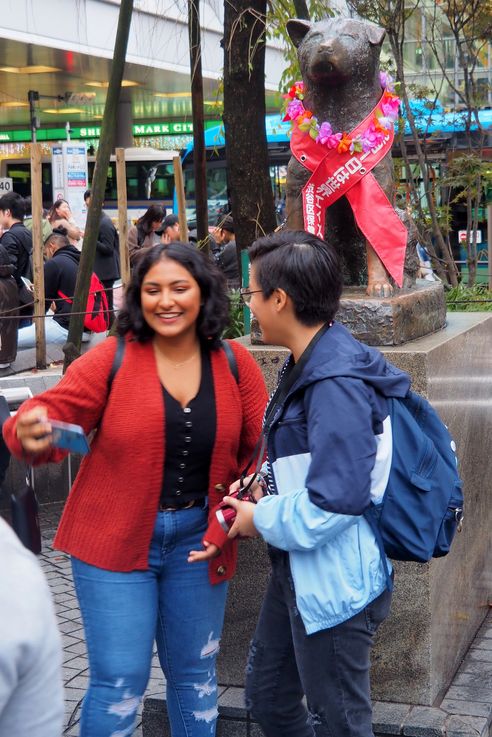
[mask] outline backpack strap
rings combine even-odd
[[[239,373],[236,358],[234,353],[228,341],[223,339],[221,342],[221,346],[225,353],[227,358],[230,370],[237,384],[239,384]]]
[[[114,356],[113,361],[110,372],[108,377],[107,384],[108,391],[107,393],[109,397],[114,379],[118,371],[121,366],[123,360],[125,349],[125,338],[122,336],[117,336],[117,348]]]
[[[58,295],[69,304],[73,304],[73,300],[71,299],[67,296],[60,290],[58,290]]]

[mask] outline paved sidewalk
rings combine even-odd
[[[62,636],[64,653],[63,658],[63,672],[65,688],[65,719],[63,735],[67,737],[79,737],[80,706],[88,683],[88,664],[81,617],[73,584],[69,556],[52,549],[52,541],[63,505],[60,502],[41,506],[40,517],[43,541],[43,549],[39,559],[43,570],[48,580],[55,603],[59,626]],[[150,681],[145,695],[163,696],[165,692],[165,682],[155,654]],[[141,718],[142,707],[140,706],[135,737],[142,737]]]
[[[376,702],[374,707],[373,727],[376,735],[405,735],[409,737],[490,737],[492,726],[492,609],[477,633],[465,658],[446,693],[444,699],[438,707],[419,706]],[[81,618],[73,585],[69,556],[52,549],[53,536],[63,507],[61,502],[41,506],[40,512],[43,546],[40,562],[51,587],[63,640],[66,715],[63,736],[79,737],[80,708],[88,680],[88,665]],[[155,652],[150,681],[145,695],[154,697],[147,702],[146,721],[148,735],[169,734],[165,729],[165,683]],[[223,723],[219,723],[220,734],[229,737],[245,734],[246,713],[243,706],[243,689],[227,688],[219,697],[219,710]],[[143,737],[141,720],[142,710],[140,706],[134,737]],[[255,724],[255,734],[259,733]]]

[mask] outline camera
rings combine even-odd
[[[215,513],[216,517],[224,532],[228,533],[233,525],[236,515],[236,510],[227,503],[227,497],[224,498]],[[250,492],[248,488],[240,488],[239,490],[229,495],[243,501],[248,501],[256,503],[256,500]]]

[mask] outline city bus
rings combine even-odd
[[[222,124],[205,130],[205,141],[207,166],[206,175],[207,179],[209,224],[214,226],[228,207],[227,171],[225,155],[225,143],[224,130]],[[280,115],[268,115],[265,119],[268,149],[270,174],[275,200],[275,204],[279,220],[281,221],[285,204],[285,187],[287,166],[290,156],[289,138],[290,124],[282,122]],[[195,184],[193,168],[193,142],[189,143],[182,156],[182,161],[185,191],[187,220],[191,228],[196,222],[195,197]]]
[[[173,157],[178,156],[180,152],[167,150],[160,150],[147,147],[140,148],[134,147],[125,150],[128,217],[133,221],[140,217],[151,204],[158,204],[171,210],[173,206],[174,182]],[[31,196],[30,169],[30,158],[14,158],[10,156],[0,160],[0,177],[10,177],[12,181],[12,190],[25,197]],[[108,169],[104,208],[110,217],[117,218],[117,196],[115,156],[112,155]],[[45,208],[52,204],[53,196],[51,155],[47,154],[42,157],[42,195]],[[92,180],[95,163],[95,156],[88,156],[88,175],[89,187]]]

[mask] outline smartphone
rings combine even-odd
[[[21,279],[25,286],[31,291],[33,291],[34,286],[32,282],[28,279],[25,277],[21,276]]]
[[[88,440],[82,427],[78,425],[47,419],[52,428],[52,446],[64,449],[74,453],[85,454],[89,452],[90,448]]]

